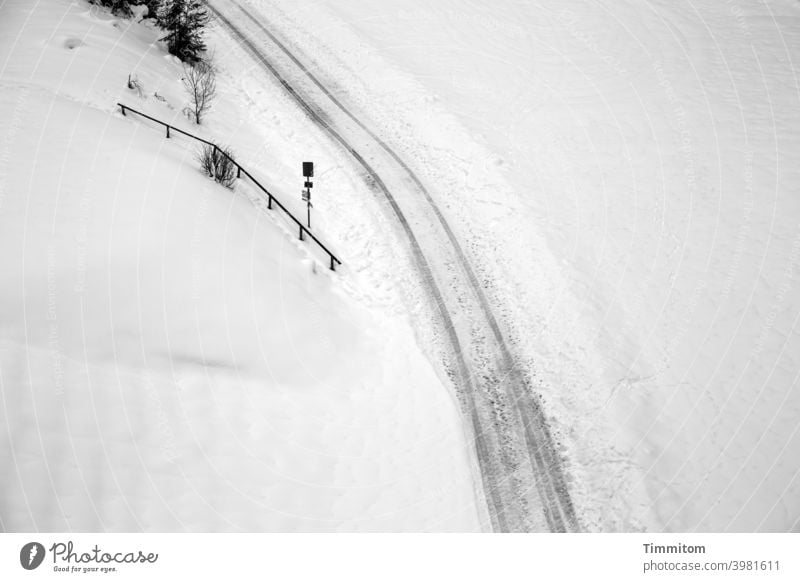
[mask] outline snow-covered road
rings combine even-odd
[[[467,251],[483,285],[504,300],[498,303],[517,353],[538,375],[545,408],[565,447],[574,500],[589,530],[784,531],[797,528],[800,503],[798,360],[800,297],[796,292],[800,244],[798,186],[800,86],[797,73],[800,40],[796,2],[543,0],[479,3],[472,0],[388,0],[370,4],[357,0],[238,0],[259,9],[321,75],[339,83],[337,96],[360,108],[428,186]]]
[[[561,465],[541,404],[504,336],[503,324],[494,313],[491,296],[483,289],[457,237],[423,183],[393,149],[333,95],[269,29],[264,16],[236,2],[214,2],[212,9],[236,42],[241,43],[264,70],[282,84],[309,116],[352,155],[364,178],[395,219],[396,234],[405,241],[417,269],[417,275],[436,325],[443,330],[442,360],[454,382],[465,416],[469,421],[492,526],[498,531],[575,531],[581,529]]]

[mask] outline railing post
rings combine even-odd
[[[179,133],[183,133],[189,137],[207,144],[213,146],[215,154],[222,154],[232,163],[236,165],[237,169],[237,179],[240,179],[243,172],[257,186],[268,196],[268,209],[273,210],[273,195],[260,184],[226,153],[219,148],[217,144],[208,142],[191,134],[178,129],[136,110],[126,106],[121,103],[117,103],[120,107],[122,115],[127,116],[128,109],[137,114],[165,126],[167,139],[171,137],[171,129],[176,129]],[[295,221],[299,228],[298,236],[300,241],[305,241],[305,234],[308,233],[313,241],[317,243],[329,256],[330,261],[329,265],[331,271],[336,271],[336,264],[343,264],[314,237],[309,228],[304,227],[302,223],[296,219],[292,213],[282,206],[280,202],[276,200],[280,209],[287,213],[289,217]]]

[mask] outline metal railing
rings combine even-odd
[[[272,209],[273,203],[277,205],[299,228],[299,240],[305,240],[303,235],[307,235],[330,257],[330,269],[335,271],[335,265],[343,263],[320,241],[315,237],[313,233],[306,227],[270,192],[264,187],[244,168],[215,144],[150,116],[121,103],[116,103],[121,109],[122,115],[126,115],[126,110],[166,127],[166,137],[170,138],[170,132],[173,131],[181,134],[215,148],[216,152],[228,158],[232,164],[236,166],[237,170],[237,178],[241,178],[243,173],[252,183],[268,196],[268,208]]]

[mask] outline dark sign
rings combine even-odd
[[[313,162],[304,162],[302,163],[303,169],[303,176],[308,178],[309,177],[313,177],[314,175],[314,171]]]

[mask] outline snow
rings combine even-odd
[[[371,228],[359,228],[369,210],[336,209],[337,202],[356,200],[364,189],[275,86],[241,74],[235,64],[220,58],[220,95],[205,126],[192,126],[182,113],[181,69],[147,25],[113,17],[81,1],[55,0],[47,3],[8,0],[0,6],[0,194],[0,263],[5,281],[0,293],[0,528],[5,531],[406,531],[477,531],[487,527],[474,487],[476,473],[454,400],[418,343],[399,295],[382,268],[369,270]],[[241,162],[292,209],[299,210],[300,163],[307,155],[318,167],[314,230],[346,263],[336,275],[327,270],[327,258],[297,237],[286,221],[265,210],[256,189],[240,184],[234,194],[210,181],[197,169],[195,145],[131,114],[122,117],[116,101],[233,147]],[[141,96],[126,87],[128,73],[135,74],[145,89]]]
[[[795,2],[588,2],[584,0],[484,3],[459,0],[364,3],[348,0],[251,0],[241,3],[257,11],[347,105],[369,121],[427,183],[460,239],[468,242],[471,258],[503,316],[507,331],[541,381],[540,391],[566,450],[576,503],[588,529],[671,531],[797,531],[800,514],[800,413],[797,269],[800,258],[800,204],[795,192],[800,181],[798,119],[800,92],[794,69],[800,43]]]
[[[445,530],[474,531],[488,528],[473,453],[439,359],[439,340],[427,325],[411,267],[385,210],[347,158],[218,26],[210,36],[220,70],[220,95],[205,126],[195,127],[184,118],[180,68],[147,26],[111,17],[79,0],[6,1],[0,7],[0,262],[4,277],[0,317],[0,530],[34,530]],[[794,72],[800,41],[796,2],[575,0],[479,3],[470,1],[245,0],[342,101],[393,147],[424,181],[465,249],[523,366],[534,378],[564,457],[573,500],[585,529],[604,531],[797,531],[800,517],[800,410],[797,270],[800,252],[799,86]],[[117,100],[224,144],[300,217],[300,161],[315,160],[314,230],[346,263],[338,275],[327,272],[325,255],[296,240],[293,226],[264,209],[257,190],[241,185],[231,194],[199,174],[189,141],[164,138],[157,126],[117,111]],[[146,87],[141,97],[124,87],[129,72]]]

